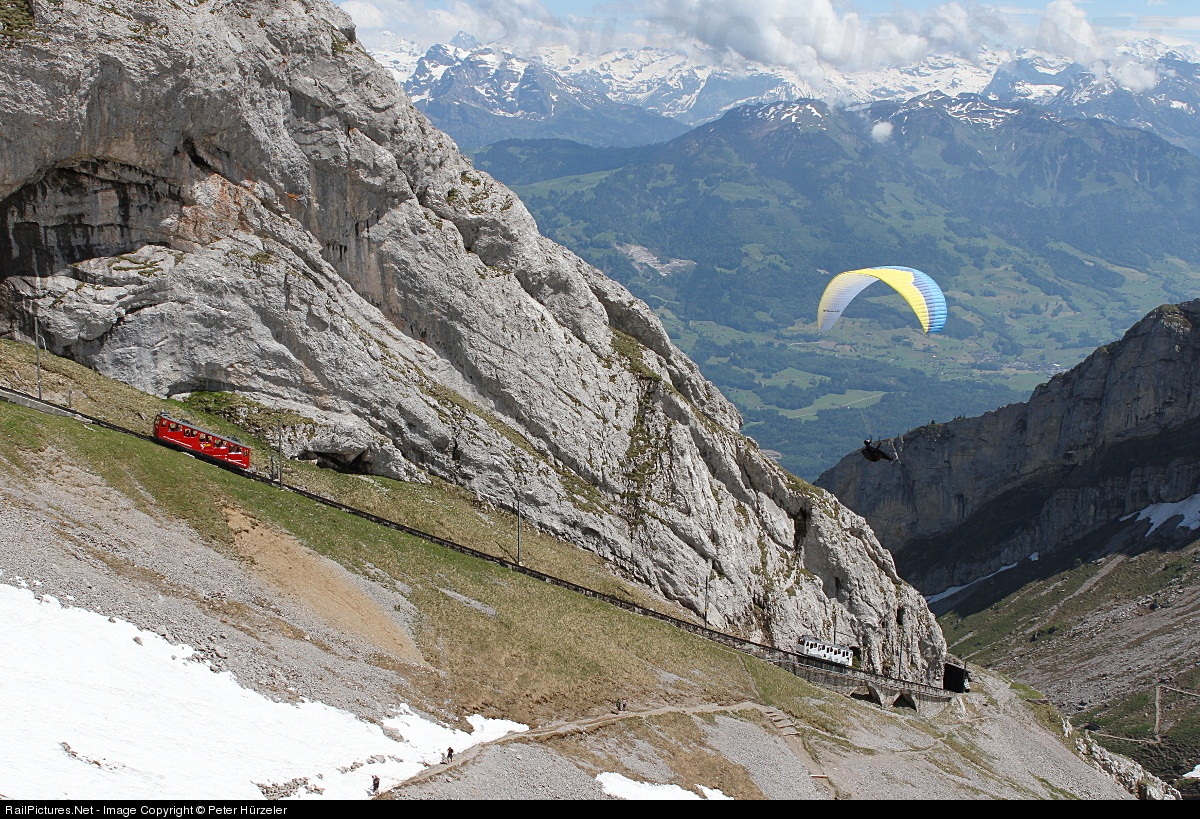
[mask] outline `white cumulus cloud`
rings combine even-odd
[[[1039,30],[1037,47],[1041,50],[1071,58],[1081,63],[1089,63],[1103,56],[1101,43],[1096,31],[1088,21],[1086,13],[1071,0],[1053,0],[1048,5]]]
[[[854,0],[622,0],[598,5],[587,15],[556,14],[539,0],[348,0],[341,5],[367,33],[383,31],[423,46],[448,41],[461,30],[485,42],[496,42],[521,51],[562,44],[578,52],[597,54],[619,47],[655,46],[684,52],[730,66],[749,61],[793,68],[804,78],[819,83],[826,65],[847,71],[914,64],[929,55],[951,53],[973,59],[982,47],[1005,51],[1024,47],[1071,58],[1085,65],[1097,65],[1114,57],[1116,44],[1129,40],[1132,32],[1104,28],[1089,18],[1085,0],[1049,0],[1041,11],[957,0],[922,10],[898,9],[877,15],[857,9]],[[1173,29],[1179,29],[1184,18],[1173,18]],[[1165,19],[1146,17],[1143,22]]]
[[[385,27],[386,23],[384,13],[377,6],[372,3],[361,0],[352,0],[340,4],[340,8],[351,16],[357,28],[364,29],[380,29]]]
[[[871,136],[873,140],[881,144],[887,142],[891,137],[894,129],[892,122],[882,121],[876,123],[871,130]]]
[[[542,46],[576,43],[584,33],[571,21],[564,21],[536,0],[449,0],[436,4],[422,0],[349,0],[341,5],[363,29],[387,32],[399,38],[425,46],[448,41],[462,30],[483,42],[498,42],[516,49],[532,50]]]
[[[1111,65],[1109,72],[1113,79],[1122,87],[1138,93],[1150,91],[1157,85],[1159,78],[1153,67],[1131,61],[1122,63],[1117,61]]]

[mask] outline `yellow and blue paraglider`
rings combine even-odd
[[[820,332],[832,327],[852,300],[867,287],[876,281],[883,281],[897,291],[914,311],[926,334],[936,333],[943,329],[947,316],[947,307],[943,291],[927,274],[912,268],[897,266],[882,266],[844,272],[834,277],[825,288],[818,307],[818,323]]]

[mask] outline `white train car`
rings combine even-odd
[[[810,635],[806,635],[799,640],[798,647],[798,653],[808,656],[822,659],[850,667],[853,663],[853,651],[850,647],[824,641]]]

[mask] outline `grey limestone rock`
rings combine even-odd
[[[649,308],[540,232],[515,194],[478,170],[410,104],[389,73],[365,54],[345,13],[317,0],[238,2],[33,0],[34,29],[0,46],[0,333],[28,341],[36,307],[49,348],[152,394],[171,396],[199,390],[228,390],[311,419],[285,435],[285,452],[406,480],[447,479],[502,507],[520,507],[533,524],[599,554],[618,572],[701,614],[710,570],[709,621],[718,627],[788,648],[808,632],[856,644],[865,667],[938,684],[945,645],[936,621],[863,521],[828,495],[784,473],[739,432],[740,415],[673,344]]]

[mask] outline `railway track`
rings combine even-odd
[[[831,675],[844,680],[879,686],[940,701],[949,700],[953,695],[945,689],[918,682],[891,677],[783,650],[693,623],[627,600],[582,586],[393,520],[342,503],[297,486],[196,454],[165,442],[155,437],[7,387],[0,387],[0,398],[37,410],[74,418],[117,433],[131,436],[168,448],[186,452],[196,458],[240,477],[279,488],[318,503],[435,545],[483,560],[543,582],[610,604],[645,617],[656,619],[708,640],[772,663],[798,676],[809,678]]]

